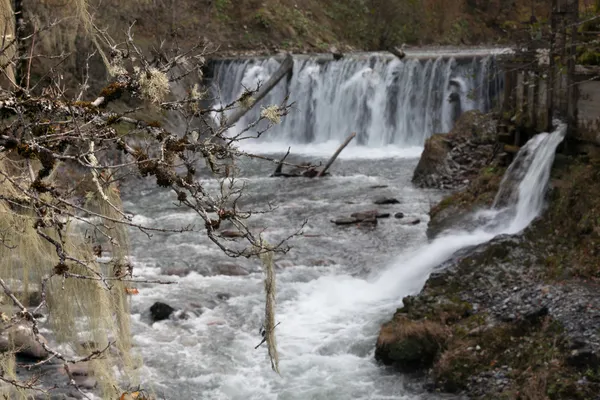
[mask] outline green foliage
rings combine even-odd
[[[229,22],[230,20],[228,13],[230,10],[232,5],[231,0],[215,0],[214,5],[215,8],[217,12],[216,15],[217,15],[217,19],[221,21],[222,22]]]
[[[272,22],[272,18],[270,14],[263,8],[261,8],[255,13],[253,18],[255,23],[261,27],[265,29],[267,29],[271,28]]]

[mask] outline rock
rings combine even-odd
[[[0,352],[5,352],[13,349],[17,350],[16,354],[29,359],[40,360],[47,358],[49,354],[44,348],[36,339],[31,329],[31,324],[27,323],[20,323],[3,332],[0,338]],[[40,341],[45,344],[47,344],[46,339],[40,335]]]
[[[371,210],[367,211],[359,212],[352,213],[350,217],[355,219],[358,220],[362,220],[376,218],[378,214],[378,210]]]
[[[381,213],[377,210],[368,210],[370,211],[358,212],[351,214],[351,218],[353,218],[359,221],[360,222],[362,222],[366,220],[371,220],[375,218],[388,218],[390,217],[390,213]]]
[[[225,301],[229,300],[231,298],[231,294],[225,293],[217,293],[217,295],[216,296],[218,300]]]
[[[331,221],[332,222],[337,225],[350,225],[355,224],[362,221],[352,217],[341,217]]]
[[[544,306],[540,308],[529,312],[524,316],[524,320],[533,325],[540,323],[542,319],[548,315],[549,314],[549,310],[547,306]]]
[[[380,197],[381,198],[377,198],[374,202],[374,204],[379,205],[387,205],[398,204],[401,202],[400,201],[394,198]]]
[[[166,269],[163,273],[170,276],[175,276],[184,277],[190,274],[191,270],[189,268],[183,267],[173,267]]]
[[[155,302],[150,308],[150,312],[153,322],[155,322],[168,319],[175,309],[169,305],[165,303],[159,302]]]
[[[449,134],[434,134],[426,141],[423,152],[413,175],[412,181],[418,186],[436,188],[458,188],[464,186],[471,175],[475,175],[484,167],[490,165],[490,161],[497,159],[498,153],[494,148],[497,141],[497,121],[492,117],[477,111],[468,111],[461,115]]]
[[[91,377],[74,377],[75,383],[82,389],[89,389],[87,390],[94,389],[97,385],[97,381],[95,378]]]
[[[329,259],[311,259],[309,262],[311,266],[330,266],[338,264],[334,261]]]
[[[218,275],[234,276],[244,276],[249,275],[249,273],[246,269],[239,265],[235,264],[221,264],[216,266],[216,270]]]
[[[395,218],[400,219],[404,218],[404,214],[401,212],[397,213],[394,216]]]
[[[73,364],[69,364],[69,371],[73,377],[85,377],[93,375],[90,366],[89,362],[80,362]],[[65,375],[68,375],[63,365],[60,365],[58,369],[59,372]]]
[[[370,188],[368,189],[378,189],[387,188],[390,186],[386,185],[373,185],[368,187]]]
[[[276,268],[280,269],[284,269],[289,268],[294,266],[294,263],[288,260],[282,260],[275,262],[275,264]]]
[[[416,219],[412,221],[411,220],[411,225],[417,225],[421,223],[420,219]]]
[[[230,230],[225,230],[220,233],[221,236],[225,238],[239,238],[244,237],[244,234],[242,232]]]
[[[441,324],[430,321],[412,321],[404,317],[396,317],[393,321],[382,326],[376,346],[375,358],[386,365],[393,365],[402,371],[413,372],[430,368],[442,349],[447,336],[446,328]]]
[[[596,370],[600,364],[600,360],[596,354],[592,350],[588,348],[584,348],[582,349],[572,350],[569,356],[566,361],[570,365],[580,370],[584,370],[591,369]]]
[[[84,399],[83,395],[76,390],[78,389],[72,388],[54,388],[46,394],[37,395],[32,398],[35,400],[65,400]]]

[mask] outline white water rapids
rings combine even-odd
[[[308,218],[304,237],[292,239],[293,251],[278,260],[277,330],[281,376],[273,373],[264,347],[253,349],[261,340],[259,332],[264,313],[263,273],[257,260],[229,260],[201,233],[157,235],[150,240],[139,232],[131,231],[136,272],[146,278],[175,279],[177,286],[143,286],[133,300],[133,327],[135,344],[145,360],[141,372],[143,387],[149,386],[166,399],[249,400],[335,400],[432,399],[439,398],[375,362],[373,353],[380,324],[389,319],[404,297],[419,292],[431,271],[459,250],[486,242],[498,235],[519,233],[540,214],[555,150],[564,137],[565,127],[532,138],[520,151],[505,177],[496,207],[473,214],[479,224],[477,229],[448,231],[427,243],[424,223],[414,225],[409,222],[416,219],[426,222],[430,205],[440,200],[442,192],[413,188],[409,181],[417,161],[415,152],[429,134],[451,126],[442,98],[447,96],[448,80],[462,77],[466,87],[475,87],[483,72],[464,74],[454,59],[431,60],[417,65],[410,61],[372,59],[365,64],[343,60],[335,65],[316,65],[300,60],[289,85],[305,92],[296,102],[312,103],[311,115],[293,116],[268,137],[251,146],[265,152],[273,151],[279,135],[286,139],[280,144],[300,143],[301,153],[310,154],[309,161],[323,161],[330,154],[315,144],[331,141],[337,143],[352,130],[363,132],[361,144],[336,161],[333,176],[319,180],[267,178],[273,167],[253,160],[241,160],[242,180],[248,187],[242,204],[249,208],[263,208],[267,199],[280,205],[271,213],[256,215],[250,222],[252,228],[265,231],[266,239],[272,243],[292,233]],[[177,207],[173,195],[142,181],[138,187],[123,188],[124,208],[136,214],[136,221],[172,228],[198,222],[194,214]],[[380,195],[397,197],[401,204],[382,208],[387,212],[404,212],[404,220],[381,220],[375,230],[336,227],[328,221],[334,216],[372,209],[373,198]],[[230,76],[224,83],[247,79],[253,67],[267,75],[270,61],[221,64],[221,72]],[[186,311],[188,319],[178,319],[179,313],[165,321],[150,323],[147,309],[157,300]],[[214,272],[225,262],[238,264],[250,272],[248,276],[224,276]],[[490,98],[478,104],[461,98],[462,106],[485,109],[494,101]],[[218,182],[205,175],[202,182],[207,190],[218,191]],[[492,59],[479,58],[464,65],[491,66]],[[388,110],[391,93],[396,93],[398,109],[393,113]],[[361,105],[351,101],[350,93],[365,101]],[[376,118],[365,117],[364,111],[382,114]],[[302,77],[316,80],[310,85],[302,85]],[[393,89],[392,78],[406,91]],[[427,92],[426,101],[415,93]],[[292,146],[292,157],[299,152]]]

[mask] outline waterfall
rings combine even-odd
[[[373,148],[394,145],[400,147],[422,146],[430,134],[450,131],[456,119],[464,111],[476,109],[486,112],[493,109],[502,84],[493,55],[461,57],[447,56],[429,57],[425,59],[408,57],[402,60],[382,54],[373,54],[367,57],[349,56],[337,61],[324,61],[316,57],[295,57],[292,75],[281,82],[237,124],[237,130],[258,118],[261,106],[280,104],[287,95],[294,104],[292,111],[281,124],[268,131],[261,140],[291,144],[314,144],[328,142],[340,142],[352,132],[358,133],[356,144]],[[245,89],[255,88],[258,82],[265,82],[280,65],[275,58],[262,59],[215,61],[212,66],[212,94],[219,104],[227,104],[236,100]]]
[[[419,291],[431,270],[452,256],[456,252],[464,248],[484,243],[499,235],[519,233],[541,214],[544,205],[543,200],[547,187],[551,169],[557,147],[563,140],[567,129],[565,124],[560,124],[554,132],[538,134],[527,142],[520,150],[505,174],[497,195],[504,194],[507,204],[502,207],[495,203],[491,209],[481,213],[484,217],[479,227],[469,231],[460,231],[452,230],[444,233],[423,248],[418,249],[415,253],[400,258],[395,266],[384,272],[378,280],[378,292],[392,295],[399,290],[409,294]]]

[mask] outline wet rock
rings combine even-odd
[[[412,221],[411,220],[411,225],[417,225],[421,223],[421,220],[420,219],[416,219]]]
[[[401,219],[404,218],[404,213],[400,212],[398,213],[397,213],[393,216],[397,219]]]
[[[225,293],[217,293],[217,295],[216,296],[218,300],[225,301],[229,300],[231,298],[231,294]]]
[[[548,315],[549,314],[549,310],[547,306],[544,306],[532,311],[531,311],[524,315],[524,320],[530,324],[535,325],[540,323],[542,319]]]
[[[235,276],[245,276],[250,274],[246,269],[239,265],[235,264],[220,264],[215,267],[218,275]]]
[[[168,319],[175,310],[176,309],[165,303],[159,302],[155,302],[150,308],[150,312],[153,322],[155,322]]]
[[[382,327],[377,343],[375,353],[375,358],[386,365],[392,365],[405,372],[412,372],[430,368],[442,349],[447,333],[445,328],[440,324],[428,321],[412,321],[400,316]]]
[[[288,260],[282,260],[275,262],[275,264],[276,268],[280,269],[284,269],[289,268],[294,266],[294,263]]]
[[[367,220],[371,220],[375,218],[388,218],[390,217],[390,213],[384,213],[380,212],[377,210],[370,210],[368,211],[358,212],[351,214],[351,216],[350,217],[355,219],[359,222],[361,222]]]
[[[388,188],[388,185],[374,185],[369,187],[371,189],[379,189]]]
[[[190,274],[191,270],[189,268],[185,267],[173,267],[166,269],[163,273],[170,276],[175,276],[184,277]]]
[[[89,390],[94,389],[97,385],[97,380],[92,377],[87,376],[83,377],[74,377],[75,382],[81,389],[85,389]]]
[[[35,400],[76,400],[84,398],[82,394],[73,388],[56,388],[51,390],[48,394],[43,394],[37,395],[32,398]]]
[[[2,332],[0,336],[0,353],[15,349],[17,354],[28,359],[37,360],[41,360],[47,358],[49,354],[44,348],[41,343],[37,341],[33,333],[31,324],[27,323],[20,323]],[[45,344],[47,344],[46,339],[40,335],[40,341]]]
[[[378,212],[379,214],[378,210],[370,210],[368,211],[356,212],[350,215],[350,217],[360,221],[367,219],[370,219],[377,218]]]
[[[336,265],[336,262],[332,260],[328,259],[313,259],[309,261],[311,266],[329,266]]]
[[[468,111],[461,115],[451,132],[447,134],[437,134],[432,136],[427,140],[420,160],[414,172],[412,181],[419,187],[444,188],[450,189],[464,187],[470,180],[470,176],[478,173],[481,168],[489,165],[491,160],[498,156],[498,152],[496,148],[497,140],[497,121],[489,115],[485,115],[478,111]]]
[[[220,233],[221,236],[225,238],[239,238],[244,237],[244,234],[242,232],[230,230],[225,230]]]
[[[193,318],[197,316],[197,314],[188,310],[178,310],[173,313],[173,314],[176,320],[187,320]],[[202,314],[201,309],[197,308],[194,309],[199,312],[198,313],[198,314]]]
[[[362,221],[352,217],[341,217],[331,221],[332,222],[337,225],[350,225],[355,224]]]
[[[600,360],[594,351],[588,348],[584,348],[582,349],[572,350],[572,351],[569,357],[567,357],[567,362],[569,365],[581,370],[585,370],[590,369],[596,370],[600,364]]]
[[[389,205],[398,204],[401,202],[395,198],[381,197],[374,200],[374,204],[379,205]]]

